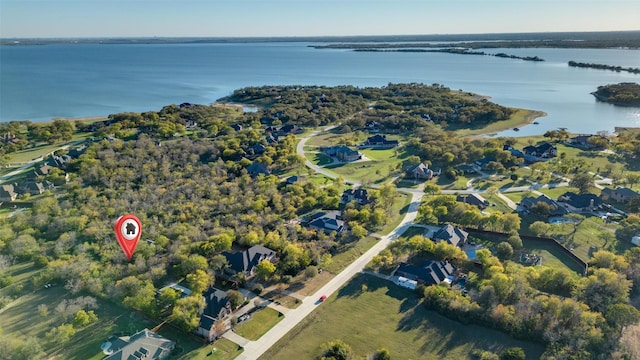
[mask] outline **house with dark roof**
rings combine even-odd
[[[456,267],[447,261],[440,261],[426,260],[419,266],[417,266],[405,263],[401,263],[395,273],[395,275],[399,276],[422,283],[426,285],[437,285],[443,282],[450,284],[454,281],[455,275]]]
[[[583,149],[590,150],[595,149],[602,148],[600,145],[600,147],[593,142],[593,138],[597,140],[602,139],[606,144],[610,143],[609,139],[603,136],[597,135],[585,134],[581,134],[569,139],[569,145]]]
[[[362,144],[363,147],[367,147],[375,149],[388,149],[393,148],[399,145],[399,142],[396,140],[388,140],[385,135],[378,134],[370,137]]]
[[[365,205],[371,202],[371,200],[366,189],[358,188],[354,188],[352,189],[348,189],[344,191],[341,197],[340,204],[346,204],[350,202],[355,201],[360,205]]]
[[[161,336],[147,329],[145,329],[133,335],[121,337],[112,337],[100,347],[107,356],[104,360],[160,360],[168,358],[171,352],[175,347],[176,343]]]
[[[532,145],[523,148],[524,155],[529,155],[537,158],[544,159],[549,159],[557,156],[557,148],[551,144],[547,142],[543,142],[542,144],[536,146]]]
[[[591,212],[599,210],[603,204],[602,200],[598,196],[594,194],[589,193],[583,194],[578,194],[571,192],[566,192],[559,197],[557,201],[565,206],[568,211],[572,213],[578,213]]]
[[[432,239],[438,241],[445,241],[452,245],[457,246],[461,246],[465,244],[469,234],[465,231],[449,224],[444,225],[438,230],[433,234]]]
[[[278,137],[276,135],[270,134],[266,136],[266,140],[268,144],[277,144],[278,142]]]
[[[489,164],[493,162],[497,162],[497,159],[493,157],[484,157],[480,159],[475,161],[474,161],[473,165],[475,170],[478,172],[483,170],[487,170],[491,168]]]
[[[241,131],[243,128],[241,124],[233,124],[232,123],[231,128],[237,132]]]
[[[231,302],[229,300],[225,291],[215,288],[211,288],[204,293],[205,307],[202,312],[196,333],[209,341],[213,341],[218,337],[222,335],[222,331],[215,326],[216,322],[223,319],[232,312]]]
[[[67,155],[73,159],[77,159],[78,158],[83,154],[85,153],[88,147],[86,144],[84,145],[82,145],[76,148],[70,149],[67,154]]]
[[[267,166],[263,164],[255,162],[254,162],[246,168],[247,171],[249,175],[253,178],[255,178],[261,175],[267,176],[270,175],[270,171],[269,171]]]
[[[16,193],[14,185],[10,184],[7,184],[0,186],[0,202],[9,202],[13,201],[17,198],[18,194]]]
[[[568,214],[568,212],[566,208],[554,200],[543,194],[536,198],[532,197],[526,197],[521,200],[517,210],[519,212],[527,213],[531,212],[534,207],[539,203],[544,203],[549,205],[550,211],[549,216],[560,216]]]
[[[335,232],[340,233],[345,230],[345,223],[341,220],[341,216],[339,211],[330,211],[326,212],[319,212],[313,215],[307,225],[311,229],[323,231],[327,233]]]
[[[26,181],[21,187],[20,189],[22,193],[28,193],[32,195],[39,195],[43,193],[49,189],[54,189],[54,184],[48,181],[43,182],[31,181]]]
[[[456,197],[456,201],[472,205],[477,207],[481,210],[483,210],[487,207],[489,206],[489,201],[488,201],[480,195],[475,193],[471,193],[473,194],[463,194],[459,195]]]
[[[628,188],[624,187],[618,187],[614,189],[608,188],[603,188],[600,197],[603,201],[607,201],[611,200],[615,201],[619,203],[627,203],[632,199],[640,196],[640,194]]]
[[[252,155],[259,155],[263,154],[266,150],[266,146],[260,143],[256,144],[255,144],[248,147],[248,153],[250,153]]]
[[[221,253],[227,260],[229,266],[226,271],[233,274],[241,273],[246,277],[250,277],[254,275],[256,266],[263,260],[268,260],[273,263],[275,261],[276,255],[275,251],[261,245],[255,245],[246,250],[238,252],[231,252],[225,251]]]
[[[298,183],[305,182],[306,180],[306,178],[302,176],[295,175],[291,176],[284,180],[287,185],[292,185]]]
[[[61,169],[66,169],[69,162],[73,160],[71,156],[67,155],[63,155],[59,156],[55,155],[53,155],[48,159],[47,164]]]
[[[410,178],[417,179],[427,180],[432,179],[435,174],[434,170],[429,169],[428,165],[423,163],[415,165],[406,170],[406,176]]]
[[[301,133],[303,129],[296,125],[290,124],[289,124],[281,126],[276,132],[275,130],[275,134],[280,136],[284,136]]]

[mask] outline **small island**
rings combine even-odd
[[[625,82],[626,83],[612,84],[598,87],[597,91],[592,93],[596,98],[597,100],[619,106],[627,106],[640,107],[640,84],[635,83]]]
[[[635,74],[640,74],[640,68],[625,67],[600,64],[586,63],[577,62],[573,61],[569,61],[568,64],[571,67],[591,68],[595,69],[608,70],[619,72],[624,71],[629,72]]]

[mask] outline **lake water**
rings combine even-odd
[[[549,116],[538,119],[540,124],[523,127],[520,132],[506,131],[503,135],[520,136],[540,133],[563,126],[573,132],[593,133],[599,130],[613,131],[614,126],[640,126],[640,108],[619,108],[598,102],[589,94],[600,85],[629,81],[640,82],[640,75],[591,69],[569,68],[568,60],[640,68],[640,50],[512,49],[486,49],[490,53],[502,52],[523,56],[539,56],[547,62],[530,62],[492,57],[433,53],[354,52],[347,50],[316,50],[307,43],[229,43],[221,44],[113,45],[87,44],[77,45],[13,46],[0,47],[0,121],[21,120],[44,121],[56,117],[78,117],[107,115],[115,112],[157,110],[166,105],[176,103],[210,103],[244,86],[295,84],[378,86],[400,82],[440,83],[453,89],[461,89],[489,96],[498,104],[544,111]]]

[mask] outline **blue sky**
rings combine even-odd
[[[370,1],[360,0],[157,0],[0,0],[0,37],[80,37],[141,36],[209,36],[213,37],[270,36],[373,35],[530,32],[576,31],[640,30],[640,0],[374,0]]]

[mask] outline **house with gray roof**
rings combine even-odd
[[[485,198],[478,194],[474,193],[470,194],[463,194],[459,195],[456,197],[456,201],[472,205],[477,207],[481,210],[484,210],[488,205],[489,207],[489,202]]]
[[[572,213],[580,213],[591,212],[599,210],[603,204],[602,200],[594,194],[589,193],[585,194],[578,194],[571,192],[567,192],[558,197],[558,203],[563,204],[568,211]]]
[[[326,232],[327,233],[335,232],[339,233],[345,230],[345,223],[341,220],[340,211],[331,211],[327,212],[319,212],[313,215],[311,219],[308,223],[308,228]]]
[[[549,205],[550,211],[549,216],[562,216],[568,214],[568,210],[563,206],[554,200],[543,194],[536,198],[532,197],[526,197],[522,199],[518,207],[517,211],[520,212],[527,213],[531,212],[534,207],[539,203],[544,203]]]
[[[348,189],[344,191],[341,197],[340,204],[346,204],[352,201],[356,201],[360,205],[365,205],[371,202],[371,200],[366,189],[358,188],[351,188],[353,189]]]
[[[255,245],[246,250],[238,252],[231,252],[225,251],[221,253],[227,260],[229,266],[227,271],[234,274],[241,273],[245,275],[245,277],[250,277],[254,275],[256,266],[263,260],[268,260],[273,263],[276,257],[276,252],[268,248],[261,245]]]
[[[13,201],[17,198],[18,194],[16,193],[14,185],[10,184],[7,184],[0,186],[0,202],[9,202]]]
[[[636,192],[631,189],[624,187],[618,187],[614,189],[608,188],[602,189],[601,193],[600,198],[604,201],[612,200],[619,203],[627,203],[632,199],[640,196],[640,194]]]
[[[223,319],[232,312],[231,302],[229,300],[225,291],[212,287],[204,293],[205,307],[202,312],[196,333],[210,341],[212,341],[223,334],[215,327],[216,322]]]
[[[267,176],[270,175],[270,171],[269,171],[267,166],[263,164],[255,162],[254,162],[246,168],[249,175],[253,178],[255,178],[261,175]]]
[[[435,241],[445,241],[452,245],[457,246],[461,246],[465,244],[469,234],[465,231],[449,224],[446,224],[436,231],[432,237]]]
[[[417,281],[426,285],[437,285],[443,282],[451,284],[455,276],[456,267],[447,261],[441,261],[425,260],[420,266],[404,263],[402,262],[394,274],[408,279]]]
[[[103,351],[108,356],[103,360],[160,360],[168,358],[171,352],[175,347],[176,343],[161,336],[147,329],[145,329],[133,335],[121,337],[112,337],[105,343],[101,347]]]

